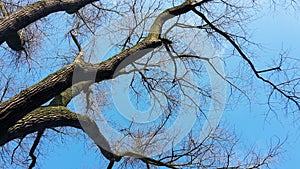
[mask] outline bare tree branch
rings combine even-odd
[[[32,161],[31,162],[31,163],[28,168],[29,169],[35,168],[33,167],[36,165],[36,161],[37,157],[34,155],[34,151],[35,151],[37,147],[44,132],[44,130],[41,131],[38,131],[36,138],[34,141],[34,142],[30,150],[29,156],[30,156]]]
[[[298,108],[300,111],[300,103],[291,96],[289,95],[272,82],[270,80],[266,79],[260,75],[259,76],[260,71],[257,70],[252,62],[246,55],[242,50],[238,44],[225,32],[221,30],[216,27],[207,19],[205,15],[194,8],[193,11],[195,13],[201,17],[212,29],[222,36],[232,44],[232,45],[238,52],[242,57],[249,65],[257,78],[268,84],[273,88],[280,93],[285,97],[295,103],[295,104]]]
[[[1,20],[0,21],[0,44],[1,44],[6,40],[8,39],[10,35],[15,33],[19,30],[40,19],[52,13],[54,13],[60,11],[66,11],[66,12],[71,14],[77,12],[79,9],[88,4],[95,1],[96,0],[68,0],[62,1],[52,0],[48,0],[46,1],[39,1],[30,5],[27,6],[5,17]]]

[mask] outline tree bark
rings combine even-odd
[[[40,19],[52,13],[54,13],[60,11],[65,11],[68,13],[73,13],[75,12],[86,5],[95,1],[97,0],[63,0],[65,1],[57,0],[43,0],[29,5],[5,17],[0,20],[0,44],[2,44],[10,35],[15,33],[19,30]]]
[[[26,89],[7,101],[0,104],[0,136],[2,137],[9,128],[13,126],[26,115],[70,87],[74,84],[82,81],[93,80],[97,82],[104,80],[113,78],[114,74],[124,67],[148,53],[154,49],[162,45],[163,41],[160,39],[161,29],[166,20],[185,13],[209,0],[204,0],[197,3],[187,1],[181,5],[166,10],[161,13],[154,22],[150,30],[150,34],[142,41],[131,48],[123,51],[120,53],[103,62],[96,64],[87,63],[80,59],[76,59],[74,63],[70,64],[58,71],[50,75],[40,82]],[[0,42],[5,40],[8,34],[15,32],[35,21],[51,13],[59,11],[67,11],[71,13],[87,4],[93,2],[93,0],[68,0],[64,1],[54,0],[48,0],[46,1],[40,1],[25,7],[0,20]],[[78,74],[79,79],[72,79],[75,69]]]
[[[132,62],[121,63],[125,58],[129,58],[133,61],[141,57],[155,48],[161,45],[161,40],[155,40],[150,39],[142,42],[130,49],[124,51],[108,60],[98,64],[90,64],[83,61],[76,61],[73,63],[50,75],[40,82],[24,90],[12,98],[7,101],[0,104],[0,135],[19,120],[27,114],[40,106],[67,89],[72,86],[72,84],[82,81],[93,80],[96,82],[100,82],[100,81],[113,78],[114,72]],[[75,70],[77,74],[78,79],[73,79],[73,74]]]
[[[78,116],[76,113],[70,111],[66,108],[62,106],[50,106],[46,107],[41,107],[33,111],[20,120],[13,126],[8,129],[5,133],[1,135],[0,140],[0,146],[1,146],[12,140],[17,138],[21,138],[31,133],[42,130],[46,128],[52,128],[60,126],[67,126],[74,127],[80,129],[82,129],[80,123],[78,119],[79,114]]]
[[[17,122],[14,126],[10,127],[6,132],[1,135],[0,140],[0,147],[12,140],[18,138],[22,138],[29,134],[37,131],[41,131],[47,128],[64,127],[72,127],[83,130],[98,146],[105,157],[109,160],[119,161],[121,157],[118,156],[112,153],[109,142],[105,138],[101,133],[98,128],[97,124],[91,119],[87,116],[81,114],[77,114],[69,110],[63,106],[47,106],[41,107],[36,109],[28,114],[23,118]],[[88,127],[88,129],[82,127],[83,122],[85,127]]]

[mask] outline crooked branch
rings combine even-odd
[[[193,7],[192,11],[202,18],[212,29],[222,36],[227,40],[228,40],[231,45],[236,49],[241,56],[248,64],[254,73],[257,78],[268,84],[273,87],[273,89],[277,91],[283,95],[285,97],[295,103],[295,104],[298,108],[300,111],[300,103],[299,103],[291,96],[287,94],[276,85],[272,82],[270,80],[266,79],[260,75],[261,72],[257,70],[252,62],[246,55],[235,41],[225,32],[221,30],[211,23],[205,15],[199,11],[194,8]]]

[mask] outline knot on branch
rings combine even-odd
[[[65,9],[66,13],[71,14],[73,14],[77,12],[82,6],[76,4],[72,4],[71,6],[70,4],[66,10]]]
[[[6,42],[9,47],[13,50],[15,51],[19,51],[24,50],[24,47],[25,41],[21,35],[17,32],[13,33],[9,35],[8,36]]]
[[[161,40],[164,44],[169,44],[167,45],[174,43],[172,41],[166,38],[160,38]]]
[[[111,152],[107,151],[104,149],[100,147],[99,147],[101,151],[102,154],[110,161],[114,161],[119,162],[122,158],[122,156],[117,156],[119,155],[114,154]]]

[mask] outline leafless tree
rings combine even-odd
[[[287,114],[300,111],[298,59],[289,57],[284,53],[274,59],[275,66],[258,69],[254,61],[250,46],[258,46],[248,38],[247,22],[251,20],[260,6],[257,1],[190,0],[146,1],[128,0],[107,2],[102,0],[57,0],[31,1],[1,0],[0,5],[1,12],[0,29],[1,59],[0,57],[1,84],[0,123],[1,167],[16,165],[32,168],[38,164],[39,145],[43,139],[54,139],[52,135],[60,135],[64,138],[71,134],[84,137],[85,133],[109,162],[108,169],[116,166],[120,168],[136,167],[148,168],[164,166],[170,168],[253,168],[268,167],[274,158],[280,154],[281,140],[271,146],[267,154],[259,154],[254,150],[240,156],[237,152],[238,138],[221,123],[211,129],[203,139],[197,140],[200,127],[194,127],[185,138],[171,149],[154,156],[148,156],[130,151],[119,153],[109,140],[105,139],[98,125],[102,121],[97,119],[100,110],[102,114],[109,114],[112,94],[108,92],[112,80],[117,80],[126,75],[132,75],[128,87],[137,106],[146,106],[145,95],[150,95],[158,102],[161,115],[153,125],[138,129],[133,119],[126,128],[119,128],[118,120],[110,118],[110,123],[127,137],[135,138],[143,148],[148,147],[147,152],[155,151],[155,136],[165,133],[171,122],[178,114],[183,97],[188,98],[186,103],[191,109],[186,111],[186,116],[193,116],[188,111],[197,109],[195,124],[201,127],[208,116],[209,102],[214,99],[207,76],[205,65],[211,68],[215,75],[231,88],[230,98],[248,97],[252,81],[257,79],[266,86],[266,102],[269,106],[270,112],[276,112],[275,107],[282,106]],[[216,50],[226,47],[233,51],[230,56],[222,59],[225,64],[233,59],[241,63],[240,72],[225,75],[216,68],[214,61],[216,53],[209,53],[206,43],[213,44]],[[77,112],[69,106],[76,98],[82,100],[86,114]],[[114,47],[106,54],[96,50],[106,43]],[[270,4],[283,3],[296,7],[297,3],[293,1],[289,2],[271,1]],[[196,83],[191,83],[187,72],[192,72]],[[159,96],[166,99],[166,104],[161,106]],[[171,67],[171,73],[161,69],[165,66]],[[191,92],[185,92],[185,88],[196,94],[198,98],[192,97]],[[51,144],[50,141],[43,140],[43,144]],[[186,72],[181,70],[180,63]],[[105,58],[97,61],[97,57]],[[169,141],[174,141],[172,136]],[[159,110],[153,109],[153,113]]]

